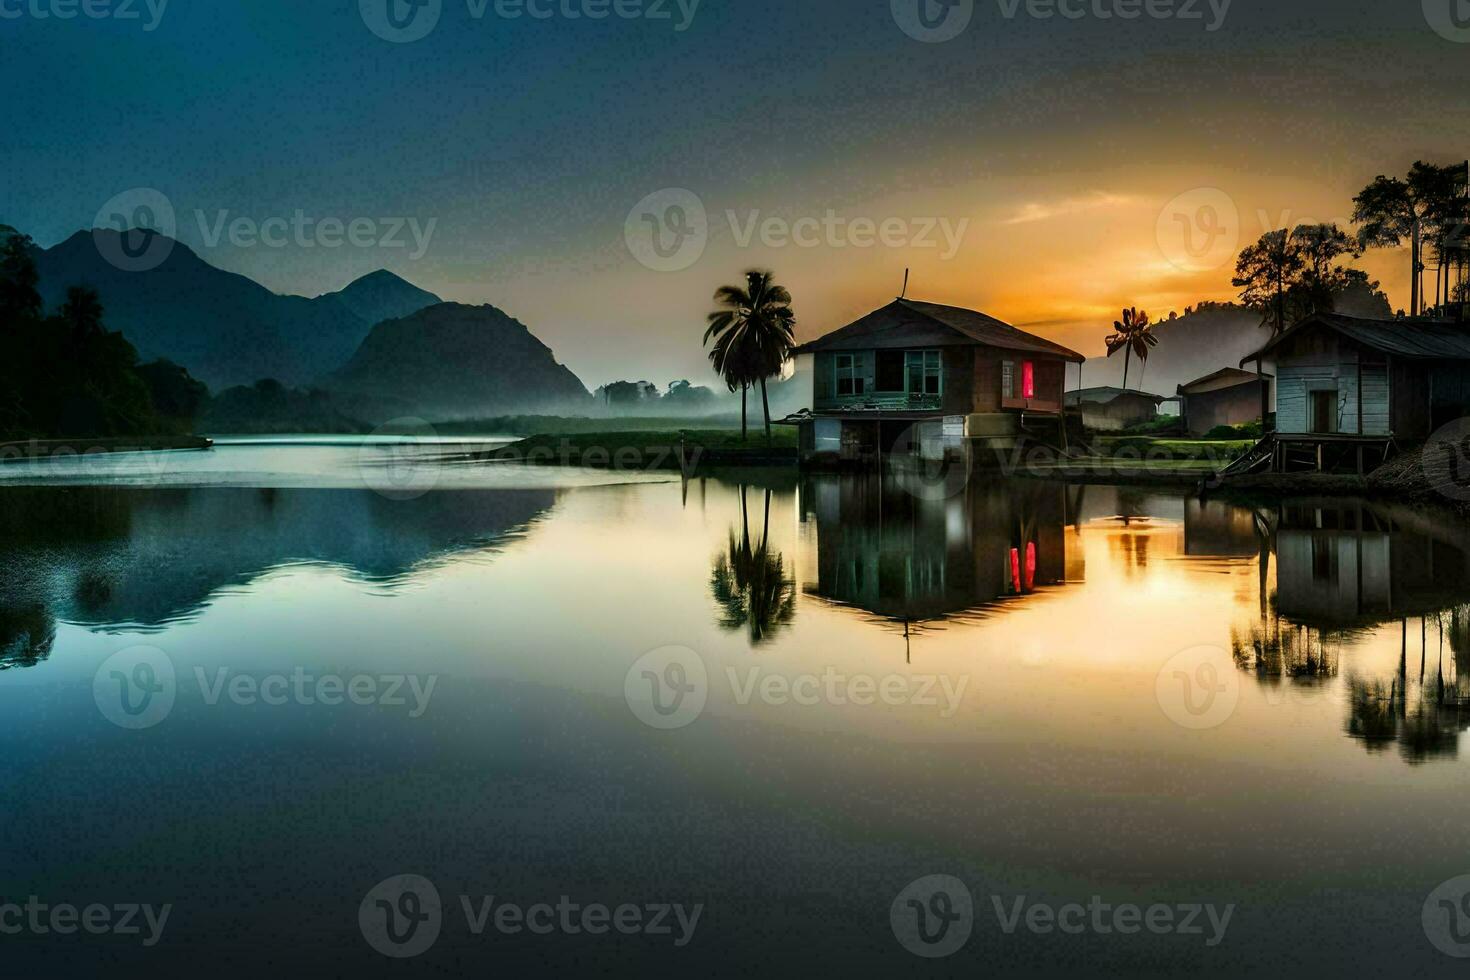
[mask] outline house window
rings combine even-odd
[[[1001,367],[1001,390],[1003,399],[1015,399],[1015,363],[1010,361],[1003,361]]]
[[[942,368],[941,353],[937,351],[911,351],[906,354],[908,379],[907,390],[910,396],[924,395],[935,396],[942,394]]]
[[[1034,399],[1036,396],[1035,373],[1035,366],[1033,362],[1025,362],[1022,367],[1022,383],[1023,397],[1027,399]]]
[[[835,389],[839,397],[852,396],[858,396],[864,394],[864,379],[861,375],[859,365],[855,356],[850,354],[840,354],[835,356]]]

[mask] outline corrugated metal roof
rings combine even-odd
[[[1227,389],[1257,382],[1261,378],[1273,381],[1273,376],[1269,374],[1259,375],[1253,372],[1228,367],[1178,387],[1178,395],[1198,394]]]
[[[797,349],[797,353],[879,349],[983,345],[1002,349],[1060,356],[1076,363],[1083,363],[1083,356],[1059,344],[1025,332],[985,314],[961,308],[901,299]]]
[[[1310,318],[1287,330],[1261,350],[1242,359],[1241,365],[1268,355],[1288,339],[1305,330],[1321,327],[1331,329],[1359,344],[1394,356],[1418,359],[1441,359],[1470,360],[1470,328],[1461,322],[1420,319],[1365,319],[1336,314],[1322,314]]]
[[[1169,400],[1166,396],[1130,389],[1124,389],[1108,386],[1100,386],[1066,392],[1065,401],[1068,406],[1087,404],[1106,405],[1125,395],[1148,400],[1156,404]]]

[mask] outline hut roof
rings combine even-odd
[[[1337,314],[1320,314],[1309,318],[1283,332],[1259,351],[1242,359],[1241,365],[1266,357],[1286,341],[1302,332],[1320,328],[1329,329],[1363,346],[1399,357],[1415,359],[1470,359],[1470,329],[1460,322],[1416,318],[1394,319],[1366,319]]]
[[[1274,376],[1267,374],[1259,376],[1253,372],[1227,367],[1178,387],[1178,395],[1194,395],[1227,389],[1257,382],[1263,377],[1270,381]]]
[[[1029,353],[1057,356],[1075,363],[1083,363],[1084,356],[1061,345],[1029,333],[982,313],[957,307],[900,299],[797,349],[798,354],[839,351],[955,346],[986,346]]]

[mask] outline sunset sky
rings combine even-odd
[[[1093,354],[1120,306],[1138,305],[1159,316],[1204,299],[1229,300],[1233,253],[1268,229],[1309,220],[1347,222],[1353,194],[1378,173],[1403,173],[1414,160],[1463,161],[1469,154],[1470,31],[1456,32],[1445,1],[1323,0],[1157,0],[1151,9],[1199,12],[1200,19],[1098,16],[1129,8],[1129,0],[1063,0],[1075,17],[1038,17],[1008,0],[976,0],[967,28],[942,44],[917,40],[901,27],[904,0],[702,0],[623,0],[653,17],[568,18],[600,0],[547,0],[544,20],[446,0],[437,26],[421,40],[394,44],[371,31],[357,0],[262,0],[242,6],[172,2],[150,31],[139,21],[0,15],[5,177],[0,217],[48,246],[91,224],[104,202],[138,186],[160,189],[176,209],[177,236],[214,264],[252,276],[276,291],[316,295],[383,266],[453,301],[495,304],[527,323],[590,387],[617,378],[711,380],[698,342],[712,291],[750,267],[772,267],[795,294],[802,338],[812,338],[891,300],[911,266],[910,296],[980,309]],[[313,219],[409,218],[434,231],[421,258],[408,248],[208,244],[219,215],[258,221],[301,213]],[[639,201],[671,188],[690,190],[709,216],[708,246],[688,268],[661,272],[640,262],[625,233]],[[1396,306],[1408,305],[1407,257],[1375,252],[1360,264],[1382,280]],[[1214,250],[1189,256],[1176,217],[1208,223],[1220,214]],[[750,229],[771,218],[817,232],[799,245]],[[0,13],[28,10],[51,0],[2,0]],[[887,241],[867,242],[862,223],[888,228]]]

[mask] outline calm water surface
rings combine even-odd
[[[504,969],[554,969],[571,974],[746,974],[1221,975],[1325,969],[1452,975],[1420,918],[1432,890],[1470,867],[1464,840],[1468,771],[1459,751],[1470,693],[1470,535],[1451,521],[1357,502],[1306,500],[1247,507],[1149,492],[1031,482],[973,484],[950,496],[869,477],[753,475],[700,479],[465,463],[457,447],[251,445],[0,472],[0,898],[173,906],[161,943],[118,937],[0,937],[0,956],[23,976],[42,963],[62,975],[255,975],[275,967],[333,976],[481,975]],[[473,931],[460,904],[498,903],[704,906],[689,943],[661,934]],[[1234,905],[1224,935],[1004,930],[997,911],[1023,904]],[[360,912],[379,883],[409,873],[432,881],[444,905],[438,940],[414,959],[388,960],[365,940]],[[929,874],[957,877],[974,897],[972,936],[960,952],[934,963],[909,953],[893,932],[905,887]],[[319,679],[374,685],[356,705]]]

